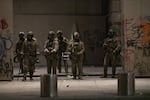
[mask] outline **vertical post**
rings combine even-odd
[[[57,75],[55,74],[43,74],[45,75],[41,75],[41,97],[50,97],[48,96],[52,97],[56,97],[57,95]]]
[[[135,91],[135,78],[133,73],[128,73],[128,77],[127,75],[128,81],[128,94],[126,95],[134,95]]]
[[[125,73],[121,73],[120,75],[119,73],[118,80],[118,95],[126,95],[127,93],[127,74]]]
[[[56,97],[57,95],[57,75],[55,74],[51,74],[50,77],[50,97]]]
[[[134,95],[135,91],[135,82],[134,78],[135,80],[134,75],[133,73],[121,73],[120,75],[119,73],[118,82],[118,95],[123,96],[129,96]]]
[[[40,76],[41,80],[41,97],[49,97],[50,95],[50,84],[49,86],[50,82],[50,76],[47,74],[42,75]]]

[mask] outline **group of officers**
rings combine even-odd
[[[44,45],[44,55],[46,59],[47,65],[47,73],[50,74],[57,74],[57,68],[59,73],[61,73],[62,69],[62,65],[61,63],[63,62],[65,69],[66,74],[68,75],[68,62],[67,64],[68,56],[71,61],[71,64],[73,79],[76,79],[78,76],[78,79],[82,79],[83,71],[82,62],[83,64],[83,57],[85,49],[84,44],[81,40],[79,32],[75,32],[72,34],[72,38],[69,42],[67,38],[63,36],[63,32],[60,30],[59,29],[56,33],[53,31],[49,31],[47,38]],[[23,72],[23,81],[25,81],[27,76],[28,71],[29,72],[30,80],[33,80],[33,74],[35,71],[35,64],[39,62],[38,55],[40,54],[39,52],[36,38],[33,36],[33,32],[31,31],[29,31],[25,38],[25,34],[24,32],[20,32],[19,35],[19,39],[17,43],[16,44],[16,56],[20,64],[20,69],[22,74]],[[112,68],[112,78],[114,78],[116,74],[116,69],[118,58],[119,53],[120,55],[120,49],[121,51],[120,45],[117,38],[115,37],[115,33],[110,29],[107,35],[108,35],[106,39],[104,39],[103,45],[105,53],[104,62],[104,75],[101,77],[107,77],[107,70],[110,65]]]
[[[63,61],[65,67],[65,71],[68,76],[68,65],[67,60],[70,59],[72,64],[72,69],[73,79],[76,79],[78,76],[78,79],[82,79],[83,70],[82,66],[83,58],[84,50],[85,52],[84,44],[81,40],[80,37],[79,32],[74,32],[72,36],[72,38],[69,42],[67,38],[63,36],[63,32],[60,30],[59,29],[56,33],[53,31],[49,31],[48,34],[46,42],[45,40],[44,49],[44,55],[46,59],[47,65],[47,73],[50,74],[57,74],[57,67],[60,74],[62,70],[62,66],[61,62]],[[41,53],[39,53],[37,41],[35,37],[34,38],[33,33],[32,31],[28,31],[26,37],[24,32],[19,32],[19,39],[16,44],[16,50],[15,48],[16,55],[16,59],[19,61],[21,73],[23,73],[23,80],[24,82],[27,78],[27,74],[29,71],[30,80],[33,80],[33,74],[35,71],[35,64],[39,62],[38,55]]]

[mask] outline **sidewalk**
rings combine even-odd
[[[73,80],[70,76],[69,78],[65,77],[58,77],[58,97],[51,99],[58,100],[101,100],[99,99],[104,100],[134,100],[132,99],[139,100],[150,100],[150,79],[139,79],[141,78],[135,79],[135,86],[136,92],[134,96],[118,96],[117,93],[117,79],[107,78],[102,78],[94,76],[85,76],[83,80]],[[40,95],[40,78],[35,76],[33,81],[30,81],[29,78],[26,82],[22,82],[20,77],[18,81],[16,77],[13,81],[1,81],[0,84],[0,98],[4,98],[0,100],[43,100],[50,100],[50,98],[41,98]]]

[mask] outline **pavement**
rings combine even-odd
[[[111,75],[107,78],[100,78],[100,75],[104,74],[103,73],[103,69],[99,67],[90,66],[92,67],[85,67],[84,69],[84,73],[83,80],[81,80],[77,79],[77,80],[72,79],[72,76],[66,77],[63,69],[63,72],[58,74],[58,82],[57,86],[58,88],[57,97],[49,98],[51,97],[41,97],[40,84],[40,77],[38,77],[42,74],[46,74],[46,68],[44,67],[40,67],[36,68],[35,76],[33,81],[30,81],[27,77],[27,81],[23,82],[22,79],[22,75],[18,74],[19,70],[16,66],[14,69],[14,79],[11,81],[0,81],[0,100],[150,100],[150,78],[135,78],[135,94],[131,96],[119,96],[118,93],[118,78],[111,78]],[[117,68],[117,73],[121,71],[122,70],[119,66],[119,68]],[[111,74],[111,68],[109,68],[108,73]],[[71,73],[71,69],[69,69],[70,74]]]
[[[14,80],[12,81],[1,81],[0,84],[0,100],[44,100],[121,100],[150,100],[150,79],[146,78],[147,79],[141,78],[136,78],[135,81],[135,95],[131,96],[118,96],[118,88],[117,84],[118,80],[117,78],[101,78],[98,76],[85,76],[84,75],[83,80],[73,80],[72,77],[58,77],[58,96],[53,98],[47,97],[41,97],[40,84],[40,77],[34,77],[34,79],[35,80],[31,81],[28,79],[24,82],[23,83],[22,78],[14,78]]]

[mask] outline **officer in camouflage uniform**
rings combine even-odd
[[[102,77],[107,77],[107,70],[110,65],[112,68],[112,78],[114,78],[116,74],[116,70],[117,60],[118,55],[120,52],[120,48],[119,43],[116,37],[115,38],[115,34],[111,28],[108,33],[108,36],[104,41],[103,45],[105,53],[104,62],[104,76]]]
[[[53,31],[49,31],[48,38],[49,39],[45,42],[44,49],[45,56],[47,63],[47,70],[48,74],[56,74],[56,70],[58,58],[58,54],[56,53],[58,53],[58,49],[59,47],[57,38],[55,38],[55,33]],[[51,72],[51,68],[52,70],[54,72]]]
[[[17,41],[15,51],[16,55],[16,59],[19,61],[21,73],[23,73],[23,56],[21,54],[21,49],[25,40],[24,33],[25,32],[19,32],[19,40]]]
[[[72,67],[73,79],[77,79],[76,78],[77,75],[79,79],[82,79],[83,70],[82,66],[83,60],[83,54],[85,50],[84,45],[84,44],[80,39],[79,33],[78,32],[74,32],[73,35],[73,40],[71,40],[68,47],[68,51],[71,52],[70,58],[72,63]]]
[[[63,36],[63,32],[60,30],[58,30],[57,33],[57,37],[59,46],[58,53],[58,72],[61,73],[61,69],[62,65],[61,64],[62,60],[62,56],[66,51],[68,43],[67,44],[68,40]],[[65,71],[67,75],[68,73],[68,66],[67,61],[63,59],[64,67],[65,65]]]
[[[30,30],[27,34],[27,38],[24,43],[23,46],[22,50],[23,58],[24,65],[23,70],[24,75],[23,80],[24,82],[26,80],[27,74],[29,71],[30,79],[31,80],[33,80],[32,76],[33,78],[33,74],[35,71],[35,64],[37,59],[37,55],[39,55],[37,42],[35,38],[33,38],[33,32],[31,31]]]

